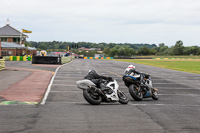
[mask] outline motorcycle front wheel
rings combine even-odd
[[[159,99],[158,92],[154,89],[152,89],[152,99],[157,100]]]
[[[134,84],[133,84],[129,86],[129,92],[133,99],[137,101],[142,101],[143,97],[143,95],[140,89],[140,87],[139,87]]]
[[[101,96],[93,94],[96,92],[91,91],[93,90],[87,89],[83,91],[83,96],[87,102],[91,104],[92,105],[99,105],[100,104],[102,100]]]
[[[123,104],[127,104],[129,101],[128,96],[127,98],[126,94],[119,90],[118,91],[117,93],[119,98],[119,103]]]

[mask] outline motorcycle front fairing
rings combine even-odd
[[[148,90],[144,96],[144,98],[147,98],[152,96],[152,90],[153,86],[152,88],[152,82],[150,78],[148,79],[146,79],[146,84],[145,82],[146,86],[147,84]]]
[[[119,101],[119,98],[117,93],[119,86],[119,85],[116,80],[113,81],[108,83],[106,86],[107,87],[113,90],[113,93],[111,94],[105,94],[107,98],[112,100],[113,102],[118,101]]]
[[[123,78],[123,80],[126,86],[128,87],[132,84],[137,84],[138,86],[140,79],[140,75],[132,76],[128,75],[124,75]]]

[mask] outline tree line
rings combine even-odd
[[[131,57],[137,55],[192,55],[200,55],[200,47],[198,46],[189,46],[187,47],[183,46],[183,42],[180,40],[176,42],[174,46],[170,47],[167,46],[163,43],[158,44],[158,46],[154,44],[141,44],[121,43],[101,43],[81,42],[76,42],[78,43],[72,42],[63,42],[59,41],[47,42],[35,42],[33,41],[27,42],[27,45],[32,46],[38,49],[39,50],[45,50],[48,52],[56,51],[60,51],[63,52],[68,50],[69,47],[72,52],[73,52],[80,55],[89,56],[93,56],[99,52],[97,51],[87,51],[89,52],[84,51],[80,51],[77,49],[81,47],[90,48],[100,48],[105,56],[118,57]]]

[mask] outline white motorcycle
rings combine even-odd
[[[96,87],[96,86],[92,81],[85,79],[84,80],[80,80],[76,82],[76,83],[78,87],[79,88],[83,90],[83,95],[86,101],[91,104],[94,105],[98,105],[102,103],[100,102],[118,102],[122,104],[127,104],[129,101],[127,96],[120,90],[119,91],[119,86],[116,80],[115,79],[107,80],[101,80],[101,85],[106,89],[101,90],[101,89]]]

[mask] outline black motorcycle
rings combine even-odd
[[[141,73],[141,74],[133,76],[128,75],[124,75],[123,78],[123,80],[125,84],[129,89],[129,92],[133,99],[137,101],[141,101],[144,98],[150,98],[150,97],[155,100],[158,100],[159,98],[157,91],[159,89],[157,89],[153,87],[152,88],[152,83],[150,75],[148,74]]]

